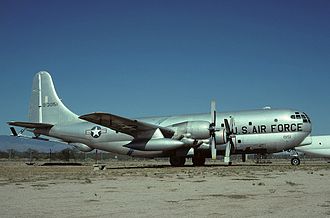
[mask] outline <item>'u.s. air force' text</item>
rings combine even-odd
[[[302,128],[303,123],[297,123],[299,124],[294,123],[292,124],[275,124],[267,126],[267,125],[248,126],[236,127],[234,128],[235,132],[233,133],[238,134],[236,133],[247,134],[265,133],[284,132],[298,132],[303,131]]]

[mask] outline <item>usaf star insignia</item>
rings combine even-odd
[[[100,129],[102,128],[98,126],[94,126],[91,130],[86,130],[86,135],[90,135],[94,138],[98,138],[100,137],[102,133],[106,133],[106,129]]]

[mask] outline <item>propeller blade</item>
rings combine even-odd
[[[211,122],[209,127],[210,135],[210,139],[209,143],[211,152],[211,157],[214,161],[216,158],[216,153],[217,155],[216,146],[216,142],[215,135],[217,130],[216,127],[216,104],[215,100],[212,100],[211,103]]]
[[[10,127],[11,133],[12,131],[13,136],[18,136],[18,135],[14,127]]]
[[[229,141],[231,146],[231,152],[235,147],[235,145],[232,139],[231,137]]]
[[[229,166],[230,162],[230,156],[231,146],[231,142],[230,144],[231,140],[231,138],[228,143],[227,142],[226,147],[224,159],[224,163],[228,164]]]
[[[231,130],[230,125],[228,121],[228,119],[224,119],[225,126],[227,135],[231,134]]]
[[[216,149],[215,144],[216,146],[215,137],[211,137],[210,147],[211,151],[211,156],[214,161],[216,158]]]
[[[216,121],[216,103],[213,99],[211,102],[211,123],[215,124],[214,125],[215,127]]]

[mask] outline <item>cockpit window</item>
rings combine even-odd
[[[295,112],[295,114],[290,116],[291,119],[303,119],[303,122],[306,123],[311,123],[311,122],[307,114],[305,113],[303,113]]]
[[[305,116],[309,124],[310,123],[311,123],[310,119],[306,113],[303,113]],[[302,114],[302,116],[303,116],[303,115]]]
[[[309,122],[308,121],[305,115],[301,115],[302,119],[303,117],[303,122],[305,123]]]

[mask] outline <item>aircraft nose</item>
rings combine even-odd
[[[309,117],[306,113],[297,111],[293,114],[291,115],[291,119],[295,120],[295,124],[296,122],[300,127],[298,131],[301,131],[311,133],[312,129],[312,126],[311,121]]]

